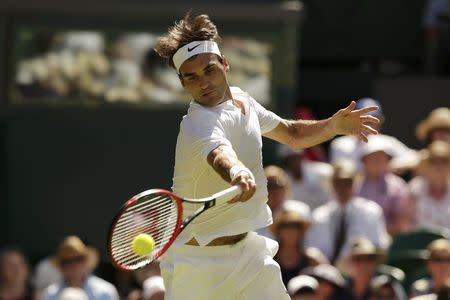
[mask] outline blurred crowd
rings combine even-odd
[[[157,103],[162,104],[178,102],[186,103],[190,101],[185,94],[176,73],[152,50],[158,36],[148,33],[128,33],[113,38],[101,32],[91,31],[78,31],[58,32],[47,34],[33,31],[23,35],[33,37],[22,41],[25,47],[33,48],[36,44],[41,45],[38,50],[23,54],[17,63],[15,84],[17,88],[15,101],[49,101],[67,103],[92,102]],[[239,85],[265,104],[269,101],[269,93],[271,66],[270,57],[271,49],[267,44],[253,40],[229,36],[223,39],[223,52],[233,63],[229,73],[230,82]]]
[[[275,257],[281,268],[283,281],[294,300],[367,300],[450,299],[450,108],[443,107],[432,110],[416,127],[417,138],[423,143],[423,150],[412,150],[394,137],[382,134],[369,136],[367,144],[352,136],[338,137],[331,142],[328,161],[321,146],[297,151],[282,145],[278,148],[278,165],[266,166],[268,203],[273,213],[273,224],[257,233],[278,240],[279,250]],[[20,249],[4,248],[0,250],[0,300],[22,299],[53,300],[61,299],[144,300],[163,299],[165,290],[157,262],[132,273],[115,272],[107,281],[96,275],[100,257],[98,251],[75,236],[68,236],[61,241],[54,254],[44,258],[35,264],[32,272],[26,257]],[[383,121],[385,117],[380,102],[367,98],[357,101],[357,109],[375,104],[381,107],[372,113]],[[382,131],[382,121],[378,131]]]

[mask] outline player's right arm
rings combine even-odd
[[[236,154],[232,148],[226,145],[220,145],[209,153],[207,157],[208,162],[221,177],[232,185],[239,185],[242,191],[242,193],[231,200],[230,203],[237,202],[244,202],[250,199],[254,194],[256,190],[256,185],[251,171],[240,162]]]

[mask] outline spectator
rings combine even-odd
[[[358,170],[362,170],[362,166],[360,160],[360,153],[361,149],[364,144],[358,137],[349,135],[336,138],[330,143],[330,158],[331,164],[342,159],[348,159],[354,162]],[[392,150],[392,156],[391,165],[399,170],[408,169],[412,167],[416,163],[417,159],[416,151],[410,149],[394,137],[382,134],[377,135],[380,139],[384,139],[386,144],[388,144]],[[385,119],[382,108],[382,107],[379,101],[369,98],[364,98],[357,101],[356,109],[361,109],[365,107],[376,105],[379,109],[369,114],[381,119],[378,126],[370,125],[380,132]]]
[[[267,178],[268,196],[268,203],[267,203],[271,210],[273,215],[274,215],[281,209],[284,202],[290,195],[291,191],[291,187],[288,180],[287,175],[284,170],[276,166],[271,166],[265,167],[265,174]]]
[[[85,291],[83,289],[76,287],[68,287],[64,288],[58,300],[89,300],[89,298]]]
[[[366,237],[379,248],[387,248],[388,238],[384,221],[382,209],[379,205],[372,201],[364,198],[355,196],[353,190],[354,182],[357,172],[355,167],[351,161],[338,161],[333,166],[332,184],[335,192],[336,199],[318,208],[313,212],[312,221],[312,226],[306,237],[306,246],[317,248],[323,252],[330,262],[334,263],[339,259],[347,256],[350,249],[350,241],[354,238],[360,236]]]
[[[20,250],[13,248],[4,248],[0,250],[0,300],[21,300],[36,299],[29,283],[29,268],[28,263],[24,255]]]
[[[145,280],[143,284],[143,300],[164,300],[165,290],[165,289],[162,276],[152,276]]]
[[[400,283],[390,276],[384,275],[380,275],[372,279],[370,286],[371,291],[371,295],[370,300],[406,300],[408,299],[404,289]]]
[[[301,201],[309,205],[312,210],[328,202],[330,198],[330,194],[329,179],[331,175],[332,169],[330,165],[325,163],[308,161],[303,158],[304,150],[301,149],[295,150],[286,145],[279,145],[279,155],[282,161],[282,164],[288,176],[292,192],[292,199]]]
[[[303,269],[310,266],[314,265],[313,259],[309,257],[307,252],[303,247],[303,241],[305,232],[309,229],[311,223],[310,210],[306,204],[297,201],[298,208],[296,210],[292,209],[284,209],[274,216],[274,222],[271,227],[272,230],[279,244],[279,250],[274,258],[280,266],[283,281],[285,285]]]
[[[319,300],[318,293],[319,288],[319,284],[317,280],[311,276],[305,275],[298,275],[290,280],[287,285],[287,289],[289,294],[293,300]]]
[[[333,266],[328,264],[322,264],[315,267],[311,267],[304,270],[302,273],[310,276],[314,278],[319,282],[318,297],[319,300],[347,300],[346,295],[342,293],[344,290],[345,284],[345,280],[339,270]]]
[[[409,196],[409,191],[408,186],[403,179],[389,171],[389,163],[392,157],[392,152],[389,145],[384,138],[380,138],[377,136],[368,136],[368,143],[361,148],[361,160],[363,164],[363,179],[357,190],[357,194],[362,197],[372,200],[379,204],[382,208],[387,229],[389,234],[394,235],[409,228],[407,224],[410,216],[406,215]]]
[[[421,162],[419,166],[419,173],[423,176],[419,176],[410,181],[410,186],[412,197],[411,206],[413,210],[413,220],[417,227],[435,229],[450,228],[450,145],[441,141],[435,141],[425,150],[421,152]]]
[[[43,300],[58,300],[65,287],[76,287],[81,288],[87,293],[89,300],[115,300],[119,299],[118,293],[115,287],[107,281],[90,274],[91,268],[89,264],[92,255],[84,243],[77,236],[68,236],[62,240],[59,246],[56,258],[57,258],[57,264],[61,271],[63,280],[46,288],[44,291]]]
[[[439,289],[445,285],[446,281],[450,280],[450,241],[443,239],[437,239],[429,244],[427,248],[428,257],[426,265],[428,270],[431,275],[430,279],[426,278],[418,280],[412,284],[411,289],[411,296],[417,296],[424,295],[432,293],[436,293]]]
[[[350,277],[349,280],[349,291],[348,300],[368,300],[371,296],[370,284],[376,273],[377,266],[383,256],[382,251],[376,248],[372,242],[368,239],[363,237],[357,237],[351,242],[351,246],[349,258],[347,262]]]
[[[417,138],[421,141],[427,146],[433,142],[438,140],[443,141],[450,144],[450,109],[447,107],[441,107],[437,108],[430,112],[426,119],[422,120],[416,127],[416,134]]]

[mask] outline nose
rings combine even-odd
[[[210,81],[205,77],[207,76],[202,76],[199,81],[200,88],[203,90],[207,89],[209,86],[210,85]]]

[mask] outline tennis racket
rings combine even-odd
[[[224,203],[230,200],[241,192],[239,186],[233,186],[206,198],[198,199],[191,199],[183,198],[169,191],[161,189],[150,189],[134,196],[125,203],[114,218],[109,231],[108,244],[108,251],[112,262],[118,269],[129,271],[138,269],[147,265],[162,255],[171,245],[183,229],[195,218],[208,209],[216,205]],[[138,235],[143,233],[150,235],[155,240],[155,247],[148,255],[142,256],[135,254],[131,246],[134,238]],[[182,202],[190,203],[203,204],[195,212],[183,219],[183,211]]]

